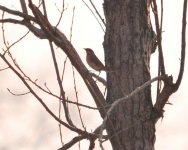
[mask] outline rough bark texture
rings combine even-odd
[[[104,0],[104,9],[106,20],[106,32],[104,41],[105,57],[106,66],[112,71],[107,72],[107,103],[112,103],[119,98],[123,97],[150,79],[149,64],[150,53],[151,53],[155,43],[154,35],[151,27],[149,15],[149,0]],[[127,100],[118,105],[112,112],[109,118],[114,127],[112,129],[107,123],[107,131],[111,138],[110,140],[113,148],[113,150],[154,150],[155,134],[155,124],[149,119],[152,111],[151,89],[149,87],[140,92],[130,99]],[[118,135],[119,139],[115,138],[114,134]]]

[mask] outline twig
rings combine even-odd
[[[34,5],[33,5],[31,0],[29,0],[29,6],[31,9],[37,20],[39,25],[46,35],[46,38],[50,39],[52,41],[66,53],[69,58],[71,62],[80,74],[84,80],[85,83],[94,99],[96,104],[99,109],[100,107],[99,111],[102,117],[106,116],[105,115],[105,111],[106,103],[102,94],[96,84],[92,78],[89,74],[87,69],[84,65],[77,53],[75,49],[70,42],[63,33],[59,30],[54,28],[44,17],[41,13],[39,9]]]
[[[156,0],[152,0],[153,4],[154,14],[155,19],[155,23],[157,35],[158,50],[159,52],[159,63],[161,75],[165,75],[166,74],[165,72],[165,68],[163,55],[162,42],[162,34],[160,28],[159,22],[158,11],[157,7]]]
[[[177,80],[175,84],[174,85],[174,92],[177,91],[181,83],[184,71],[185,57],[186,41],[186,22],[187,6],[187,0],[184,0],[183,9],[182,25],[182,36],[181,41],[182,39],[181,44],[181,57],[180,68]]]
[[[90,75],[95,78],[105,86],[107,85],[107,84],[106,80],[101,77],[100,76],[95,74],[95,73],[90,72]]]
[[[2,55],[5,55],[7,51],[9,51],[11,47],[12,47],[16,44],[22,40],[28,35],[30,31],[27,31],[24,35],[19,38],[17,39],[19,40],[17,40],[11,44],[8,42],[7,41],[5,36],[4,23],[4,13],[3,11],[2,18],[2,27],[3,41],[6,48],[6,50],[4,50],[4,54]]]
[[[1,22],[6,23],[11,23],[23,25],[27,27],[33,34],[36,34],[34,35],[41,39],[46,39],[46,34],[40,29],[39,29],[30,23],[26,22],[28,21],[22,20],[18,20],[9,18],[7,19],[3,19],[5,20],[0,19],[0,24]]]
[[[106,25],[106,24],[104,20],[99,13],[94,4],[92,1],[93,0],[89,0],[91,4],[95,10],[97,14],[101,20],[104,25],[105,27]]]
[[[0,71],[3,71],[9,69],[9,67],[5,67],[5,68],[0,69]]]
[[[103,120],[102,124],[101,125],[100,137],[101,136],[99,139],[100,142],[102,142],[102,133],[106,126],[106,124],[107,120],[111,113],[114,108],[122,102],[128,99],[129,99],[136,94],[144,89],[152,83],[158,80],[163,80],[168,76],[164,75],[166,76],[159,76],[152,79],[146,82],[140,86],[138,87],[129,94],[123,97],[118,99],[115,101],[114,102],[111,106],[107,112],[107,113],[104,119]]]
[[[12,95],[17,96],[21,96],[29,94],[30,92],[21,93],[21,94],[14,93],[9,89],[7,87],[8,93],[9,91]]]
[[[78,104],[79,99],[78,101],[78,94],[77,90],[76,81],[75,73],[73,65],[72,66],[73,80],[75,94],[76,96],[76,101]],[[72,41],[72,34],[74,22],[75,7],[74,5],[73,9],[72,20],[70,30],[70,44]],[[81,114],[81,108],[80,110],[79,105],[77,105],[78,112],[81,123],[84,130],[86,131],[86,128],[83,121]]]
[[[90,11],[93,15],[97,21],[103,31],[104,33],[105,31],[100,22],[97,18],[95,14],[92,10],[87,4],[84,0],[82,0],[82,1]]]
[[[86,133],[86,132],[79,129],[71,126],[59,119],[47,106],[43,101],[34,91],[29,85],[18,71],[16,71],[16,70],[1,53],[0,56],[2,59],[9,67],[19,78],[28,89],[31,93],[41,104],[52,117],[57,121],[63,125],[67,128],[80,134],[81,134],[85,135]]]
[[[24,13],[17,11],[9,9],[8,8],[1,5],[0,6],[0,10],[1,10],[10,14],[21,17],[27,20],[30,20],[36,22],[36,19],[33,17]]]
[[[59,97],[63,97],[64,100],[62,102],[64,107],[65,115],[67,121],[71,126],[75,126],[72,121],[70,117],[68,107],[67,109],[65,98],[65,94],[61,81],[61,79],[59,71],[57,62],[54,49],[52,43],[50,39],[49,42],[49,43],[51,51],[53,61],[56,74],[58,85],[59,85],[60,93],[61,96]],[[46,1],[42,0],[42,4],[44,12],[44,14],[47,20],[47,13],[46,9],[45,2]]]
[[[24,35],[19,38],[17,39],[19,40],[17,40],[11,44],[8,44],[11,46],[8,46],[7,50],[5,50],[4,54],[8,51],[9,51],[11,47],[12,47],[19,42],[25,38],[30,32],[31,31],[27,31]]]
[[[70,30],[70,44],[72,41],[72,34],[74,21],[75,8],[75,5],[73,8],[72,20]]]
[[[161,11],[160,24],[160,31],[162,34],[163,24],[163,0],[161,0]]]
[[[87,136],[81,135],[78,136],[73,138],[70,142],[67,143],[62,147],[57,150],[66,150],[73,146],[74,144],[82,140],[87,138]]]
[[[7,50],[9,46],[6,40],[4,26],[4,22],[3,21],[5,12],[3,10],[2,17],[2,32],[3,38],[3,42],[6,48]]]
[[[63,1],[62,11],[59,10],[58,8],[57,8],[59,11],[60,12],[60,16],[58,21],[56,25],[55,28],[57,28],[61,21],[62,19],[64,11],[67,9],[65,8],[65,3],[64,0]],[[57,7],[57,6],[56,7]]]
[[[66,99],[66,100],[56,95],[51,92],[50,91],[47,87],[48,90],[49,91],[47,91],[37,84],[35,83],[37,82],[32,81],[30,78],[25,75],[24,75],[28,80],[29,81],[41,90],[46,93],[58,99],[60,99],[60,101],[66,101],[66,102],[71,104],[78,105],[85,108],[96,110],[101,109],[99,108],[93,107],[79,103]],[[110,105],[107,106],[110,107]]]
[[[27,7],[25,1],[26,0],[20,0],[20,2],[22,9],[23,13],[28,14]]]
[[[160,32],[162,35],[163,23],[163,0],[161,0],[161,11],[160,24]],[[157,82],[157,92],[156,101],[161,91],[161,82],[159,79]],[[158,76],[162,75],[161,74],[161,73],[160,66],[161,68],[160,63],[162,62],[158,61]],[[159,57],[158,55],[159,59],[157,60],[160,60],[160,55]]]

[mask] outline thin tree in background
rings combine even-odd
[[[169,76],[165,69],[165,58],[163,57],[162,36],[163,8],[163,1],[161,1],[161,15],[159,17],[157,5],[155,0],[145,0],[141,1],[133,0],[104,0],[103,4],[105,19],[101,17],[92,1],[90,3],[96,13],[93,12],[101,27],[105,26],[104,48],[105,56],[105,63],[107,70],[107,76],[106,81],[96,74],[90,73],[83,63],[74,47],[71,43],[71,35],[69,39],[65,36],[63,32],[57,28],[62,19],[63,13],[66,9],[63,2],[63,8],[58,22],[54,27],[48,19],[48,11],[44,0],[39,1],[39,5],[35,4],[32,0],[28,0],[28,7],[25,0],[20,0],[22,11],[13,10],[0,5],[0,9],[2,12],[2,17],[0,21],[2,25],[2,31],[4,46],[0,54],[1,59],[6,63],[7,68],[0,68],[2,71],[8,69],[12,70],[24,84],[32,95],[37,99],[51,116],[61,125],[67,128],[69,131],[78,134],[73,139],[66,143],[63,143],[63,136],[60,129],[61,138],[63,145],[60,149],[65,150],[80,142],[81,140],[88,139],[90,143],[89,148],[90,150],[94,149],[96,139],[99,139],[100,149],[105,149],[102,142],[109,140],[112,146],[113,150],[153,150],[155,141],[155,125],[159,118],[163,117],[164,107],[173,93],[177,91],[181,83],[184,71],[185,53],[185,46],[187,0],[184,0],[182,20],[182,40],[180,68],[178,78],[173,83],[173,76]],[[48,39],[55,71],[55,72],[60,94],[58,95],[52,92],[48,87],[44,88],[26,74],[16,61],[10,50],[13,46],[21,41],[30,32],[40,39]],[[65,53],[67,57],[64,64],[64,70],[68,58],[73,66],[74,89],[76,96],[76,100],[72,101],[66,98],[66,90],[62,84],[64,73],[59,70],[54,46],[58,47]],[[77,95],[77,88],[75,78],[75,70],[79,73],[93,98],[97,108],[79,103]],[[81,106],[88,109],[97,109],[103,121],[93,132],[87,131],[87,126],[84,122],[80,110]],[[30,30],[14,43],[10,45],[4,33],[4,27],[6,23],[18,24],[26,27]],[[58,116],[49,109],[44,100],[37,93],[33,86],[59,100],[63,107],[65,120],[61,119],[62,113]],[[150,78],[150,55],[156,51],[156,46],[159,54],[158,76],[152,79]],[[69,104],[76,104],[82,126],[81,129],[71,118]],[[151,91],[151,83],[158,82],[156,103],[152,104]],[[100,90],[95,80],[96,79],[106,85],[107,93],[106,99]],[[155,25],[156,33],[153,31],[150,16],[153,13],[155,20]],[[23,19],[6,18],[5,13],[20,17]],[[72,30],[74,16],[73,14],[71,28]],[[107,135],[102,134],[105,129],[107,131]],[[33,14],[27,13],[29,9]],[[89,7],[85,1],[81,1],[84,3]]]

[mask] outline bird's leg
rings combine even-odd
[[[100,70],[98,76],[99,76],[101,72]],[[97,79],[94,81],[97,82]]]
[[[98,76],[100,75],[101,71],[99,71],[99,75]]]

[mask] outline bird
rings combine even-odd
[[[89,66],[95,70],[100,72],[101,71],[106,71],[106,68],[103,64],[97,57],[92,49],[88,48],[84,48],[86,52],[86,60]]]

